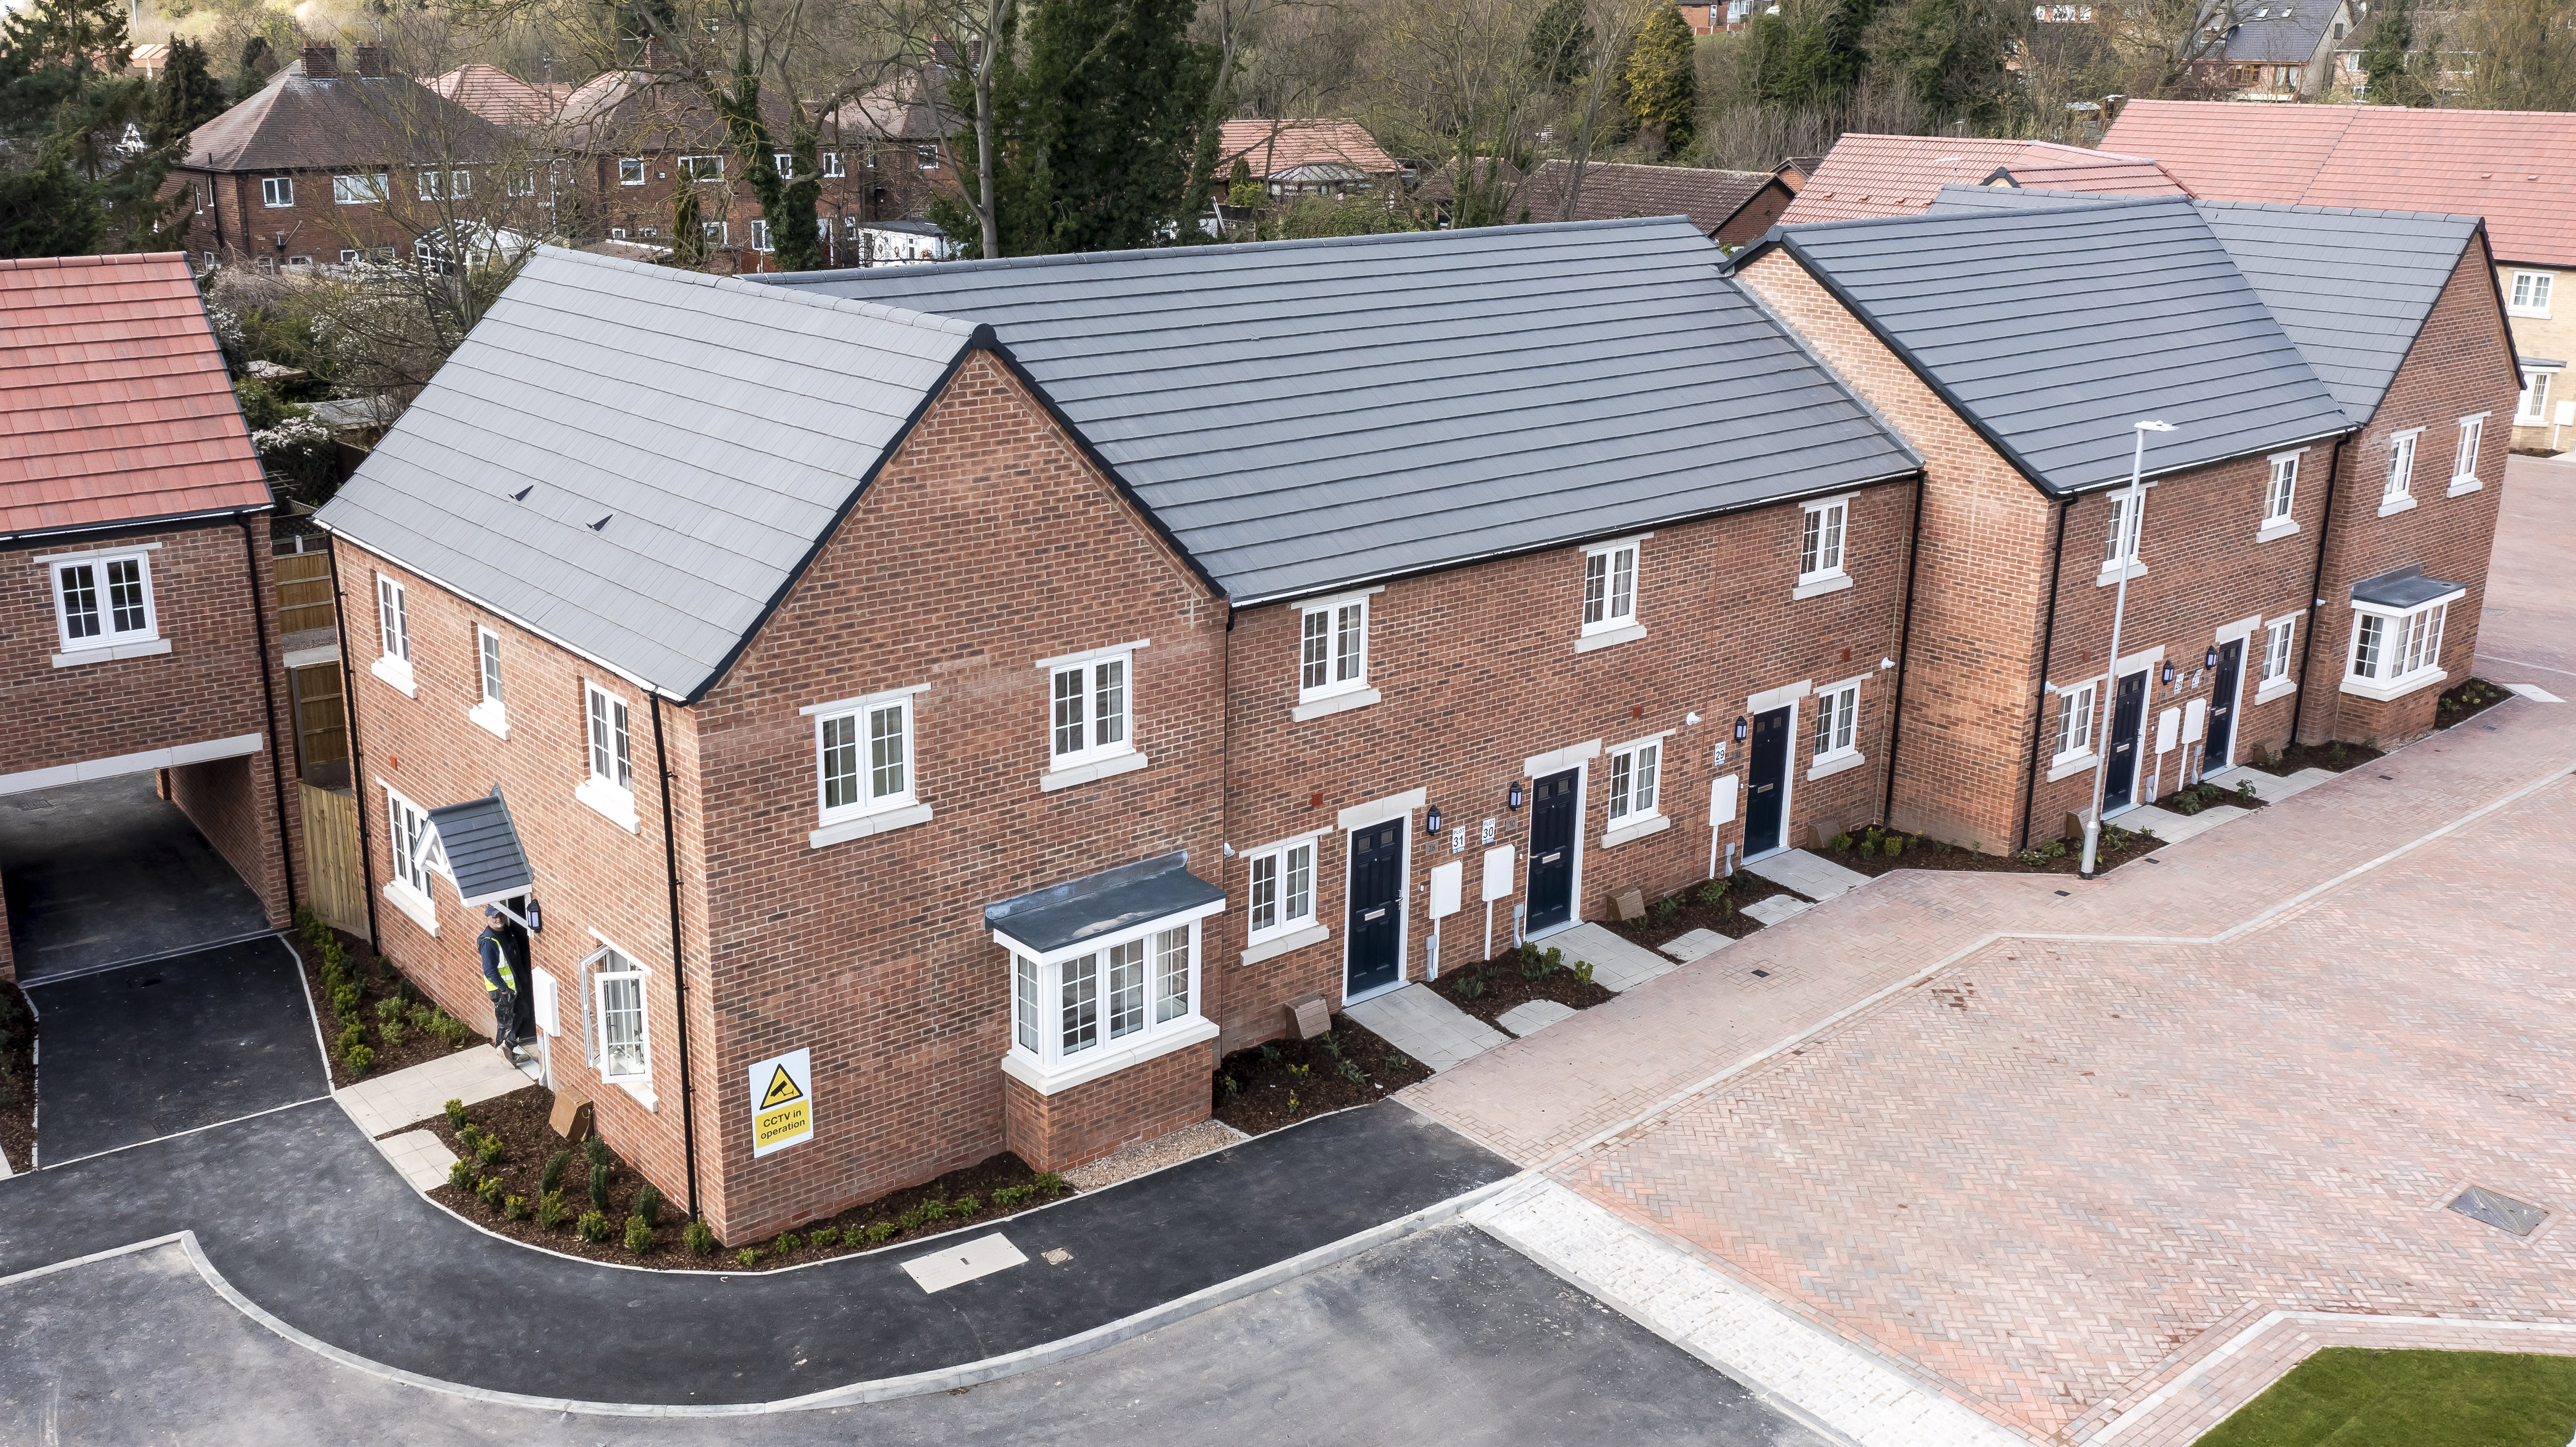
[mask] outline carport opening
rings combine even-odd
[[[27,984],[258,934],[272,929],[259,893],[251,884],[267,854],[252,755],[119,775],[0,797],[0,897],[5,897],[9,941],[19,981]]]

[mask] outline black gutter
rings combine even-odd
[[[366,793],[355,708],[354,674],[346,638],[346,603],[337,562],[336,536],[325,554],[330,559],[330,574],[335,606],[335,624],[344,679],[344,725],[349,752],[351,796],[354,806],[361,853],[362,893],[366,904],[370,946],[380,954],[383,948],[376,904],[378,892],[373,883],[372,860],[364,801]]]
[[[0,547],[16,547],[54,539],[59,539],[182,530],[202,525],[219,524],[247,513],[271,511],[276,507],[273,501],[184,513],[120,519],[67,526],[29,529],[11,533],[0,533]]]
[[[671,792],[671,777],[663,726],[660,694],[647,693],[653,721],[665,845],[676,1016],[678,1025],[682,1118],[689,1218],[696,1221],[700,1215],[699,1185],[694,1143],[694,1101],[690,1057],[685,963],[682,942],[680,893]]]
[[[295,867],[291,833],[287,820],[280,751],[284,745],[277,737],[277,717],[269,654],[266,647],[265,602],[258,579],[256,544],[248,513],[238,518],[244,542],[248,584],[253,604],[252,620],[263,690],[266,730],[272,763],[272,781],[281,852],[281,862],[291,923],[298,906],[293,876]],[[300,720],[289,719],[289,728],[298,735],[285,742],[300,744]]]
[[[1910,632],[1920,547],[1920,520],[1924,496],[1928,486],[1928,476],[1918,473],[1909,542],[1904,600],[1897,644],[1898,667],[1890,713],[1890,733],[1885,762],[1885,785],[1879,821],[1892,826],[1893,794],[1897,775],[1895,767],[1901,734],[1902,704],[1911,656]]]
[[[2047,714],[2045,705],[2060,592],[2059,588],[2067,523],[2075,500],[2069,499],[2058,508],[2057,526],[2049,588],[2049,600],[2039,661],[2039,686],[2035,704],[2024,790],[2024,801],[2015,853],[2029,849],[2032,814],[2034,810],[2038,767]]]
[[[2330,452],[2329,472],[2319,526],[2312,580],[2308,592],[2311,602],[2307,609],[2310,624],[2301,648],[2298,689],[2295,699],[2289,744],[2295,746],[2299,741],[2314,645],[2321,623],[2325,601],[2316,591],[2321,586],[2331,528],[2340,461],[2345,441],[2338,441]]]

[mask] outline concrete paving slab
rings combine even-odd
[[[1419,982],[1347,1007],[1345,1013],[1401,1051],[1431,1067],[1436,1072],[1449,1069],[1477,1055],[1508,1042],[1509,1037],[1463,1011]]]
[[[368,1136],[381,1136],[440,1114],[447,1099],[457,1099],[469,1106],[519,1090],[532,1083],[530,1076],[503,1058],[497,1049],[477,1044],[430,1061],[359,1082],[335,1092],[344,1108]]]
[[[1686,963],[1723,949],[1735,942],[1733,938],[1707,929],[1696,929],[1665,943],[1657,948],[1676,961]]]
[[[1817,902],[1828,900],[1868,883],[1871,877],[1807,850],[1793,849],[1761,859],[1754,872],[1780,886]]]
[[[376,1142],[384,1155],[416,1190],[427,1191],[445,1184],[450,1170],[458,1158],[430,1131],[418,1130],[386,1137]]]
[[[1555,1023],[1570,1018],[1576,1013],[1574,1009],[1559,1002],[1547,1000],[1531,1000],[1504,1012],[1497,1018],[1502,1028],[1514,1036],[1526,1036]]]
[[[2177,843],[2206,832],[2232,820],[2243,817],[2252,811],[2235,805],[2211,805],[2192,815],[2154,805],[2145,805],[2119,815],[2112,822],[2124,829],[2150,831],[2168,844]]]
[[[2231,791],[2248,781],[2254,785],[2256,797],[2268,803],[2277,802],[2340,777],[2335,771],[2314,768],[2299,770],[2288,776],[2281,776],[2243,766],[2236,766],[2206,776],[2207,780]]]
[[[125,960],[153,957],[264,932],[271,927],[257,896],[174,805],[157,797],[151,772],[144,772],[0,797],[0,878],[21,985]]]
[[[2504,685],[2511,691],[2536,702],[2551,704],[2564,703],[2564,698],[2536,684],[2528,683],[2515,683]]]
[[[1585,922],[1551,937],[1546,944],[1561,949],[1568,967],[1579,961],[1594,965],[1594,981],[1617,993],[1632,989],[1675,968],[1675,963],[1594,923]]]
[[[1783,895],[1774,895],[1743,907],[1742,913],[1766,926],[1774,925],[1816,907],[1808,902]]]

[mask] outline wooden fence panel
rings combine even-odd
[[[315,913],[326,922],[361,939],[369,939],[365,876],[361,846],[355,796],[299,783],[307,868]]]
[[[275,561],[281,632],[288,634],[335,628],[335,615],[328,554],[318,552],[276,556]]]

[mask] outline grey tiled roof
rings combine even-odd
[[[2314,59],[2326,39],[2339,7],[2329,0],[2298,0],[2292,5],[2257,5],[2254,11],[2240,10],[2226,37],[2222,57],[2226,62],[2248,63],[2304,64]]]
[[[913,307],[987,324],[1087,440],[1237,604],[1266,601],[1911,473],[1917,459],[1719,268],[1724,254],[1683,217],[762,276],[765,285]]]
[[[2215,235],[2353,423],[2367,423],[2481,225],[2477,217],[2232,201],[2202,201],[2196,204]],[[2006,209],[2050,209],[2111,199],[2060,192],[1946,186],[1931,208],[1935,215]]]
[[[443,850],[462,903],[470,907],[524,892],[532,886],[532,873],[502,795],[497,787],[490,796],[428,810],[428,816]]]
[[[2071,206],[1868,219],[1779,228],[1735,259],[1740,266],[1776,246],[1788,250],[1814,272],[2036,485],[2060,497],[2127,479],[2134,421],[2160,417],[2178,429],[2153,439],[2146,462],[2154,476],[2344,432],[2352,426],[2191,201],[2147,198]]]
[[[973,338],[972,324],[546,247],[540,250],[318,517],[323,525],[559,643],[674,697],[695,698],[719,676]]]
[[[986,925],[1043,954],[1223,900],[1223,889],[1188,872],[1186,850],[1135,862],[985,906]]]

